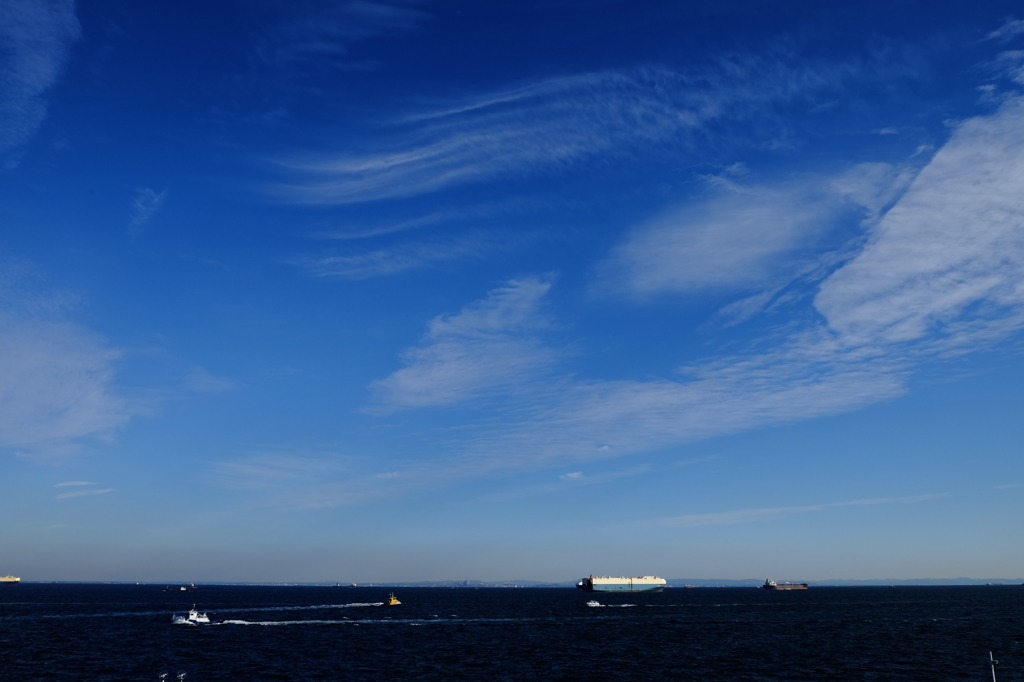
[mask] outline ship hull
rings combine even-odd
[[[0,584],[16,584],[20,583],[20,578],[12,576],[0,576]]]
[[[586,592],[662,592],[665,586],[642,586],[620,585],[597,585],[583,588]]]
[[[773,590],[783,591],[798,590],[804,590],[808,589],[807,584],[791,584],[787,585],[783,584],[784,585],[768,586],[764,586],[764,589]]]

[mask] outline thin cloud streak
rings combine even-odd
[[[105,489],[91,490],[86,490],[64,493],[56,495],[55,499],[65,499],[93,495],[106,494],[114,491],[116,489],[110,488]]]
[[[694,514],[656,519],[654,523],[661,526],[688,528],[706,526],[729,525],[774,520],[794,515],[852,506],[868,506],[898,504],[912,504],[941,498],[945,496],[936,493],[916,496],[897,498],[876,498],[823,504],[768,508],[742,509],[723,512]]]
[[[81,486],[96,485],[92,482],[76,481],[69,481],[60,483],[54,485],[54,487]]]
[[[339,254],[295,258],[291,262],[316,277],[334,277],[351,280],[361,280],[398,274],[403,272],[442,264],[454,260],[477,257],[494,248],[494,244],[484,236],[472,234],[445,241],[437,240],[399,244],[395,246],[371,250],[354,250]]]
[[[375,37],[413,31],[430,17],[427,13],[415,7],[418,2],[382,2],[375,0],[348,0],[334,3],[289,3],[282,6],[286,14],[258,42],[255,53],[258,59],[267,65],[287,69],[294,77],[297,67],[344,67],[351,62],[350,47],[353,43]]]
[[[255,490],[284,485],[293,485],[297,483],[309,483],[335,471],[339,468],[338,463],[322,459],[290,455],[264,454],[229,461],[217,462],[210,466],[207,477],[210,482],[224,488],[243,490]]]

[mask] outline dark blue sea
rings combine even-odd
[[[127,680],[157,682],[163,672],[171,682],[185,672],[185,682],[355,680],[789,680],[991,680],[987,652],[995,651],[999,682],[1024,681],[1024,587],[816,587],[800,592],[773,592],[750,588],[671,589],[655,594],[590,595],[574,589],[395,588],[401,606],[379,606],[391,588],[204,586],[185,592],[164,592],[161,586],[24,584],[0,588],[0,680],[9,681],[72,680],[78,681]],[[193,602],[218,625],[176,625],[174,617],[185,615]],[[585,605],[592,598],[607,606],[596,608]]]

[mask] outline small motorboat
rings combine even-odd
[[[398,605],[402,603],[395,597],[394,593],[391,593],[385,605]]]
[[[586,606],[591,607],[599,607],[604,606],[595,600],[591,600],[586,603]]]
[[[195,624],[210,624],[211,622],[207,614],[205,613],[200,614],[193,604],[193,608],[189,612],[187,622]]]

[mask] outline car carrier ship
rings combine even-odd
[[[592,575],[581,580],[576,584],[577,588],[590,592],[661,592],[665,587],[668,581],[656,576],[622,577],[596,577]]]

